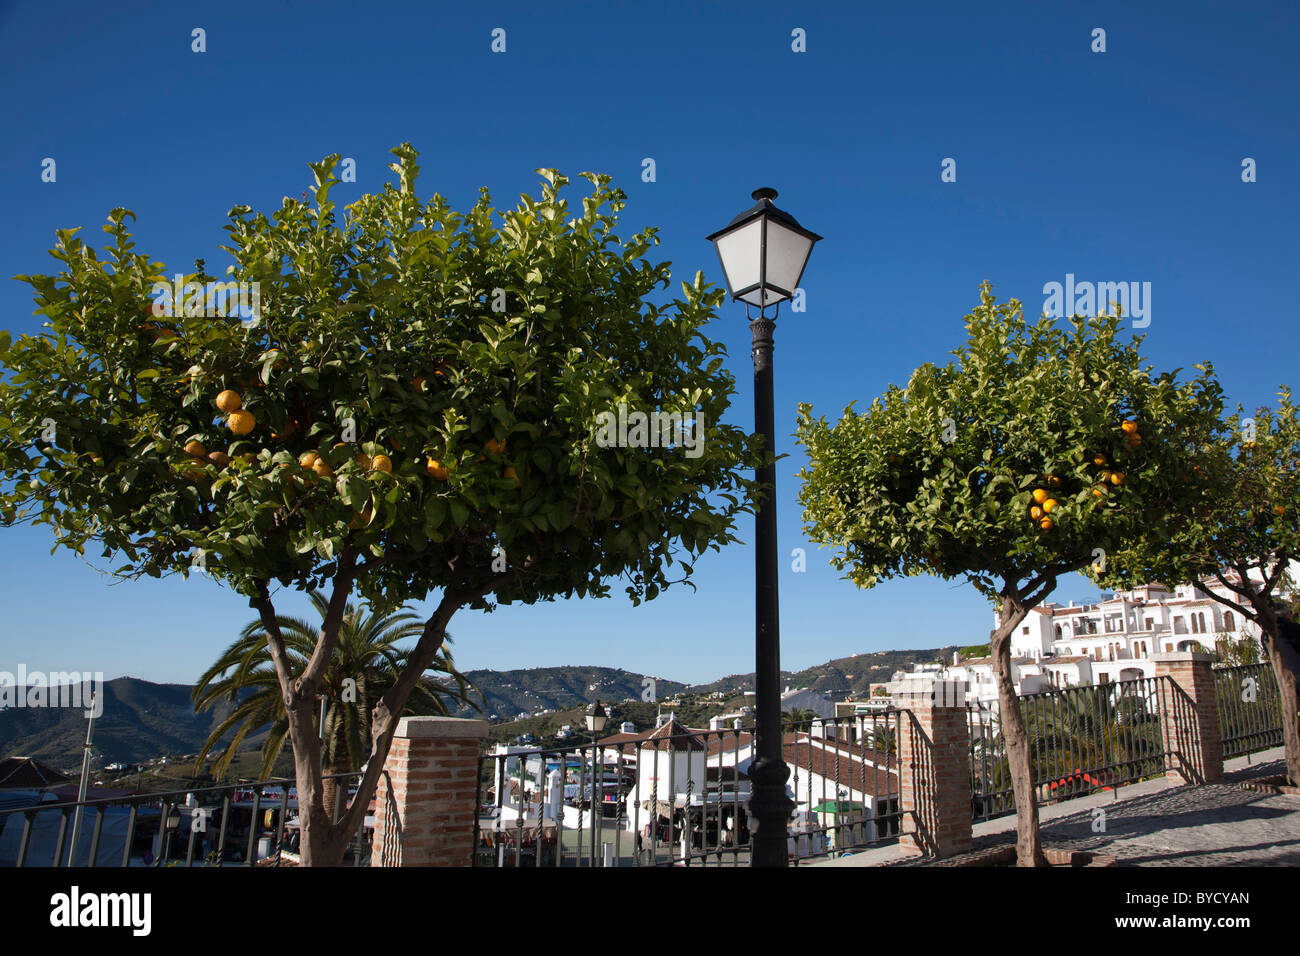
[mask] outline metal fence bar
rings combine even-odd
[[[244,864],[247,868],[255,865],[257,835],[260,827],[259,817],[262,792],[261,787],[253,789],[253,802],[251,814],[246,856]]]
[[[211,847],[208,828],[214,823],[204,806],[220,800],[221,824],[215,850],[217,864],[222,863],[231,840],[236,798],[241,791],[252,791],[252,809],[243,865],[252,866],[256,861],[255,845],[264,831],[260,819],[265,787],[282,786],[275,852],[284,851],[290,780],[274,780],[253,784],[237,783],[158,793],[147,793],[64,803],[50,803],[0,810],[0,826],[17,814],[23,815],[23,831],[15,860],[17,866],[29,865],[34,847],[43,858],[52,839],[54,846],[48,864],[56,866],[103,866],[99,859],[105,844],[110,808],[118,807],[127,812],[126,828],[120,859],[115,852],[112,866],[130,866],[141,824],[140,809],[157,807],[159,816],[155,832],[152,815],[145,818],[152,838],[149,852],[158,854],[152,865],[165,865],[175,853],[179,862],[181,851],[177,838],[190,804],[194,803],[183,854],[186,866],[193,866],[197,850]],[[95,812],[94,826],[88,827],[89,857],[82,863],[79,847],[70,846],[68,822],[77,809]],[[38,822],[43,814],[57,814],[58,831],[38,840]],[[333,775],[330,779],[359,779],[359,773]],[[195,826],[201,812],[204,825],[201,831]]]
[[[1280,694],[1272,667],[1267,662],[1232,667],[1216,668],[1214,672],[1216,701],[1218,706],[1220,734],[1225,758],[1246,755],[1281,744]]]
[[[579,866],[631,865],[638,866],[742,865],[750,850],[747,768],[756,755],[752,728],[683,729],[674,726],[671,730],[647,731],[637,740],[620,742],[614,755],[600,742],[485,755],[480,758],[480,780],[498,780],[492,811],[498,815],[490,838],[481,822],[476,824],[477,865]],[[897,710],[886,708],[868,713],[785,725],[782,746],[792,772],[787,786],[798,807],[791,828],[793,863],[896,838],[901,816],[896,746],[901,729]],[[505,858],[500,837],[507,826],[514,835],[512,861]],[[560,805],[555,820],[548,819],[548,805]],[[513,825],[502,817],[505,809],[517,813]],[[562,814],[571,809],[568,826]],[[537,825],[523,821],[532,814]],[[559,785],[568,793],[551,792]]]
[[[87,863],[88,867],[95,867],[105,814],[104,808],[97,808],[95,823],[93,829],[88,861]]]

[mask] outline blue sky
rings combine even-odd
[[[383,185],[392,146],[410,140],[422,153],[422,193],[439,192],[462,209],[487,185],[499,207],[537,189],[536,167],[608,172],[630,196],[620,232],[656,224],[676,278],[722,277],[706,235],[730,221],[760,184],[779,189],[778,204],[822,236],[804,278],[808,311],[778,321],[776,363],[779,482],[783,667],[799,668],[860,651],[986,641],[992,614],[968,585],[918,578],[859,592],[810,547],[807,573],[790,571],[789,551],[803,542],[793,476],[802,461],[790,435],[798,401],[834,418],[852,400],[867,401],[926,361],[946,362],[983,279],[1038,313],[1047,281],[1150,281],[1151,313],[1144,351],[1159,370],[1212,360],[1232,402],[1269,403],[1281,382],[1296,383],[1297,126],[1300,14],[1293,3],[1051,3],[874,3],[374,4],[265,1],[184,4],[0,3],[0,326],[19,334],[37,329],[28,288],[8,276],[56,270],[47,253],[58,227],[84,226],[83,238],[100,245],[99,227],[115,205],[135,210],[138,248],[183,271],[199,256],[224,270],[224,213],[238,202],[269,211],[311,183],[306,164],[334,151],[357,161],[358,182],[335,188],[341,202]],[[0,531],[0,669],[74,669],[189,683],[252,616],[243,600],[203,579],[115,584],[69,554],[51,554],[47,528]],[[451,624],[462,668],[602,664],[693,682],[753,670],[753,552],[746,544],[697,563],[697,594],[680,587],[635,610],[623,597],[460,614]],[[748,334],[741,307],[726,306],[710,333],[727,344],[741,388],[731,420],[752,423]],[[1062,584],[1059,600],[1093,593],[1078,579]],[[957,182],[940,182],[941,160],[956,159]],[[191,52],[192,28],[205,29],[207,53]],[[40,181],[43,158],[56,159],[57,182]],[[506,53],[491,53],[491,30],[506,30]],[[1256,160],[1258,182],[1242,183],[1243,158]],[[1106,30],[1106,53],[1091,52],[1093,28]],[[807,53],[791,51],[793,29],[806,30]],[[640,179],[645,157],[656,160],[656,182]]]

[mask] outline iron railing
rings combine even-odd
[[[1282,745],[1281,699],[1275,675],[1269,663],[1258,663],[1214,669],[1215,691],[1220,733],[1225,758],[1235,757]]]
[[[1177,764],[1178,754],[1191,752],[1191,739],[1166,740],[1166,735],[1180,738],[1191,733],[1193,703],[1168,677],[1162,676],[1053,690],[1019,697],[1019,708],[1029,740],[1033,784],[1038,804],[1052,803],[1156,777]],[[972,818],[978,821],[1015,813],[1015,802],[997,701],[967,703],[972,775]]]
[[[247,866],[297,850],[296,797],[291,796],[294,780],[270,779],[256,783],[235,784],[62,803],[40,802],[0,809],[0,866]],[[347,865],[368,865],[369,845],[364,824],[354,836],[344,860]],[[340,797],[337,815],[341,815],[349,786],[362,778],[360,772],[325,777],[338,782]],[[82,816],[76,848],[71,845],[74,817],[80,808]]]
[[[750,852],[749,781],[747,770],[756,753],[753,728],[690,730],[670,720],[654,730],[610,737],[570,747],[502,748],[479,759],[480,810],[475,827],[475,865],[496,867],[748,865]],[[792,862],[840,853],[897,838],[901,819],[897,765],[898,711],[885,707],[867,713],[786,724],[783,756],[792,773],[786,787],[796,806],[790,822],[789,855]]]

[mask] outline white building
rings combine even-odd
[[[1218,583],[1180,585],[1172,589],[1160,584],[1150,584],[1125,591],[1103,593],[1099,602],[1081,605],[1048,603],[1033,609],[1011,637],[1011,655],[1052,663],[1053,686],[1070,686],[1076,683],[1106,683],[1155,675],[1153,654],[1199,649],[1214,651],[1217,645],[1248,639],[1259,644],[1260,630],[1254,623],[1209,596],[1210,589],[1228,597],[1232,593]],[[1070,668],[1059,666],[1071,658],[1087,658],[1088,666],[1072,660]]]
[[[1155,676],[1154,654],[1200,649],[1212,651],[1219,645],[1247,640],[1260,644],[1260,629],[1252,622],[1209,596],[1209,588],[1227,596],[1232,594],[1218,583],[1169,587],[1154,583],[1125,591],[1102,593],[1098,602],[1086,604],[1045,604],[1034,608],[1011,636],[1011,678],[1020,696],[1081,685],[1106,684]],[[965,681],[967,702],[992,702],[998,699],[992,657],[956,659],[951,664],[915,664],[912,672],[895,672],[894,683],[943,680]]]

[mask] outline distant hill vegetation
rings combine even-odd
[[[103,683],[103,711],[95,722],[93,744],[105,762],[141,762],[158,756],[196,753],[210,732],[230,712],[227,704],[199,714],[194,712],[189,685],[154,683],[125,676]],[[0,709],[0,756],[22,755],[42,759],[62,769],[79,768],[87,729],[85,708],[22,708]]]
[[[566,721],[581,726],[580,709],[593,700],[622,705],[621,713],[639,724],[651,722],[658,703],[683,695],[698,699],[717,692],[725,696],[713,706],[681,709],[680,718],[690,720],[738,703],[734,699],[753,688],[753,674],[734,675],[698,686],[608,667],[562,666],[502,671],[483,669],[466,672],[483,695],[482,716],[510,728],[495,728],[494,736],[540,731],[545,734]],[[226,704],[196,715],[190,700],[190,685],[154,683],[124,676],[104,683],[104,709],[95,726],[94,743],[101,767],[106,763],[138,763],[164,756],[194,755],[229,710]],[[20,755],[42,759],[61,769],[78,770],[87,721],[82,708],[11,708],[0,710],[0,757]],[[868,652],[781,675],[782,686],[868,697],[871,685],[889,680],[896,670],[910,670],[914,663],[951,659],[955,646],[936,649]],[[475,711],[463,707],[457,716],[480,716]],[[249,749],[260,746],[262,736],[249,738]],[[643,700],[652,688],[655,703]]]
[[[682,683],[611,668],[590,666],[563,666],[503,671],[487,670],[469,670],[466,674],[483,695],[482,715],[496,721],[508,721],[537,714],[544,710],[555,711],[567,709],[599,699],[604,702],[642,700],[644,691],[650,686],[658,698],[673,696],[687,688]],[[475,712],[463,707],[458,715],[473,716]],[[646,680],[653,680],[653,685],[647,685]]]

